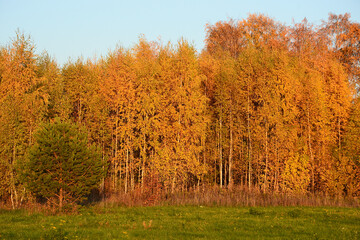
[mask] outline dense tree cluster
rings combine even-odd
[[[262,15],[251,15],[246,19],[239,21],[232,20],[207,26],[206,47],[199,55],[189,43],[181,39],[176,45],[149,42],[141,38],[136,46],[130,49],[119,48],[97,61],[85,61],[80,59],[60,67],[46,54],[37,57],[30,39],[21,34],[8,46],[0,49],[0,198],[17,206],[28,197],[28,190],[19,177],[19,166],[26,162],[28,149],[34,144],[34,132],[42,122],[53,122],[55,117],[81,125],[87,130],[90,142],[100,147],[103,161],[108,161],[108,173],[100,189],[105,193],[129,192],[137,188],[144,189],[152,179],[156,179],[165,191],[183,190],[189,187],[211,184],[227,187],[240,184],[265,191],[279,191],[293,193],[319,192],[355,196],[360,195],[360,112],[359,89],[360,81],[359,60],[360,25],[351,21],[349,15],[330,15],[329,19],[318,26],[313,26],[305,20],[291,26],[286,26]]]

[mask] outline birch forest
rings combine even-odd
[[[19,31],[7,46],[0,46],[0,201],[17,207],[32,197],[20,177],[22,163],[27,161],[27,151],[34,143],[33,136],[41,124],[52,122],[57,118],[75,123],[86,129],[90,142],[98,146],[106,163],[106,174],[98,188],[104,196],[135,191],[146,191],[156,185],[161,191],[170,193],[211,186],[227,189],[239,185],[264,192],[281,192],[291,194],[319,193],[334,196],[360,197],[360,24],[352,21],[349,14],[339,15],[329,14],[329,18],[316,26],[306,20],[290,25],[282,24],[267,16],[252,14],[245,19],[222,21],[205,26],[206,37],[204,50],[196,50],[190,41],[182,39],[175,43],[152,42],[141,36],[136,45],[130,48],[117,47],[99,60],[79,59],[60,66],[48,53],[37,54],[33,40]]]

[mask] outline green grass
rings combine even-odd
[[[122,207],[106,208],[94,207],[83,209],[79,215],[67,215],[49,216],[42,214],[31,214],[23,210],[13,211],[0,211],[0,239],[360,239],[360,208],[300,207],[258,207],[254,208],[238,207],[217,207],[187,206],[181,207],[167,206],[165,207],[142,207],[126,208]]]

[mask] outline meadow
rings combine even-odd
[[[52,215],[24,210],[0,210],[0,239],[348,239],[360,239],[360,208],[326,207],[213,207],[201,206],[166,206],[144,207],[104,207],[96,206],[80,209],[78,214],[72,215]]]

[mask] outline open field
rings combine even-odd
[[[30,213],[22,210],[16,211],[9,211],[1,210],[0,215],[0,239],[273,239],[360,239],[360,208],[306,207],[214,207],[192,206],[167,206],[165,207],[136,207],[130,208],[120,207],[106,208],[96,207],[86,208],[76,215],[64,215],[50,216],[39,213]]]

